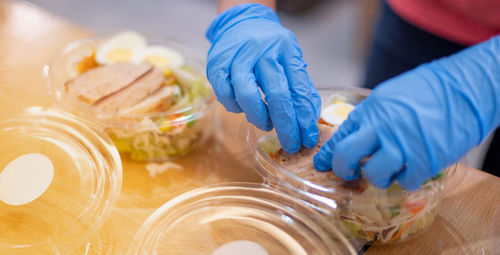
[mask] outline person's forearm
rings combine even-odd
[[[275,10],[276,10],[276,0],[218,0],[218,12],[220,13],[230,8],[239,4],[250,3],[262,4]]]
[[[446,85],[443,89],[454,92],[462,96],[466,96],[469,104],[473,107],[478,119],[480,122],[480,137],[482,141],[490,132],[500,125],[500,36],[496,36],[490,40],[469,48],[461,52],[447,58],[442,59],[430,64],[431,72],[437,74],[439,81]]]

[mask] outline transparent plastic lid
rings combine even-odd
[[[124,31],[76,41],[68,45],[45,66],[44,70],[49,92],[52,96],[53,102],[57,107],[98,123],[112,139],[122,156],[137,161],[161,162],[186,156],[209,139],[213,131],[213,119],[216,103],[215,96],[205,76],[204,57],[185,42],[180,42],[175,39],[145,35],[132,31]]]
[[[336,176],[332,171],[321,172],[314,170],[313,159],[316,152],[306,149],[294,155],[284,153],[274,131],[266,132],[259,130],[248,124],[243,125],[243,142],[248,144],[256,166],[256,170],[262,175],[266,183],[272,187],[290,193],[313,206],[319,211],[334,218],[331,222],[339,224],[339,228],[359,239],[372,243],[385,244],[403,241],[429,227],[436,215],[436,209],[441,199],[445,183],[456,171],[456,164],[450,166],[437,176],[429,180],[416,191],[409,191],[402,188],[395,182],[386,189],[379,189],[373,186],[364,178],[352,181],[346,181]],[[323,109],[339,104],[355,106],[368,96],[371,90],[356,88],[334,87],[318,90],[322,99]],[[339,126],[341,122],[332,126],[333,130]],[[329,119],[336,121],[335,117]],[[327,118],[332,116],[321,116]]]
[[[333,199],[339,199],[339,195],[351,197],[356,195],[367,188],[372,187],[367,181],[356,181],[348,182],[337,177],[330,171],[324,172],[291,170],[281,164],[278,159],[272,157],[272,154],[281,149],[278,139],[274,130],[270,132],[261,131],[249,124],[243,124],[243,143],[248,144],[256,162],[258,172],[268,181],[278,182],[282,184],[289,185],[302,189],[317,192],[324,195],[331,194]],[[340,103],[347,103],[355,106],[368,96],[371,90],[358,88],[338,87],[318,90],[323,102],[323,109],[333,104]],[[366,203],[372,203],[376,197],[384,196],[397,197],[404,196],[412,192],[397,187],[398,192],[384,193],[372,193],[368,196],[358,197]],[[456,164],[446,169],[445,173],[437,178],[438,182],[431,180],[420,188],[419,192],[423,192],[429,190],[434,190],[429,183],[437,183],[442,184],[444,180],[455,173]],[[303,166],[304,169],[312,165],[312,158],[315,154],[310,154],[311,159],[308,165]],[[333,125],[335,129],[339,125]],[[305,160],[302,157],[297,160]]]
[[[93,128],[92,124],[63,112],[35,107],[26,110],[21,114],[0,122],[0,182],[0,254],[66,254],[69,250],[83,245],[102,224],[116,202],[119,195],[122,181],[122,167],[119,155],[109,138],[103,133]]]
[[[286,194],[259,184],[241,183],[227,183],[197,189],[179,196],[162,206],[150,216],[136,234],[130,246],[128,254],[212,254],[216,255],[231,254],[332,254],[357,254],[341,233],[330,225],[325,223],[321,215],[300,201]]]

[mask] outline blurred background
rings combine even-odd
[[[361,82],[362,68],[367,43],[375,12],[378,1],[352,0],[278,0],[280,18],[285,26],[294,32],[302,48],[305,58],[309,65],[308,70],[314,82],[319,85],[330,85],[355,86]],[[205,31],[217,14],[217,0],[88,0],[84,1],[74,0],[30,0],[35,4],[45,8],[56,14],[97,32],[113,32],[117,30],[132,29],[155,35],[166,35],[188,42],[203,52],[208,52],[209,44],[205,37]]]
[[[375,23],[380,0],[278,0],[278,10],[282,23],[295,34],[301,46],[305,59],[308,63],[308,71],[313,81],[318,87],[335,86],[358,86],[363,80],[364,63],[367,56],[371,37],[371,31]],[[217,14],[217,0],[84,0],[28,0],[31,2],[46,9],[55,14],[98,33],[112,32],[129,29],[140,31],[147,34],[168,36],[187,42],[201,52],[206,53],[209,48],[209,44],[205,37],[205,30]],[[481,169],[484,155],[487,147],[483,145],[470,152],[467,156],[467,163],[473,167]],[[483,144],[490,144],[488,138]]]

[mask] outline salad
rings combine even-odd
[[[386,189],[378,189],[363,178],[353,181],[346,181],[336,176],[332,171],[320,172],[314,169],[313,157],[328,140],[347,117],[350,111],[354,109],[355,105],[364,98],[363,92],[359,94],[345,89],[341,89],[333,92],[329,90],[327,97],[323,98],[324,106],[321,112],[319,122],[319,137],[318,145],[312,149],[302,148],[297,154],[289,154],[282,149],[277,136],[273,133],[265,133],[249,140],[254,147],[260,166],[264,170],[263,174],[273,186],[287,186],[301,199],[310,205],[330,215],[336,225],[349,237],[358,239],[373,244],[386,244],[400,242],[406,240],[428,228],[434,220],[446,178],[452,171],[445,171],[425,183],[419,190],[412,192],[403,189],[395,182]],[[249,137],[256,135],[251,132]]]
[[[195,75],[187,70],[179,69],[172,72],[179,87],[174,95],[169,109],[172,114],[153,116],[145,116],[139,120],[130,128],[125,128],[118,126],[112,126],[105,129],[119,151],[123,153],[127,153],[133,160],[140,161],[159,161],[186,155],[205,139],[206,134],[211,131],[208,117],[197,114],[197,111],[202,111],[205,105],[199,105],[197,110],[193,105],[202,101],[209,95],[210,91],[200,77]]]
[[[126,31],[104,39],[86,40],[76,45],[72,45],[56,59],[49,69],[49,82],[64,101],[76,106],[74,111],[84,114],[102,124],[120,152],[137,161],[161,161],[185,155],[192,151],[195,147],[207,139],[211,132],[210,119],[214,101],[213,94],[205,78],[189,63],[190,59],[177,50],[171,47],[169,41],[158,44],[149,44],[145,37],[136,32]]]
[[[327,125],[320,124],[320,137],[318,146],[311,149],[303,148],[296,154],[287,154],[281,147],[277,138],[274,134],[261,136],[257,141],[270,160],[278,164],[274,167],[281,167],[307,182],[328,191],[320,193],[322,196],[335,201],[334,217],[340,228],[348,237],[359,238],[371,243],[384,244],[399,242],[406,240],[413,235],[430,226],[435,216],[435,210],[440,200],[443,181],[444,172],[424,184],[418,191],[410,192],[403,189],[395,182],[387,189],[379,189],[373,186],[363,179],[352,181],[345,181],[334,175],[332,171],[326,172],[315,171],[313,161],[314,156],[335,130]],[[305,201],[313,205],[321,207],[324,201],[318,200],[316,201]],[[305,189],[302,185],[299,189]]]
[[[403,191],[397,183],[393,183],[387,190],[381,190],[369,185],[367,189],[360,194],[353,196],[349,206],[342,207],[338,216],[343,225],[343,229],[352,236],[360,238],[372,243],[388,244],[406,240],[416,233],[429,227],[435,218],[435,210],[440,200],[439,183],[430,183],[425,187],[421,187],[426,191],[413,194]]]

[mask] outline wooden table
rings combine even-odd
[[[219,109],[218,132],[208,145],[188,157],[176,162],[184,167],[184,171],[163,173],[153,178],[148,175],[145,165],[124,160],[122,193],[111,217],[97,235],[92,238],[86,246],[76,248],[74,254],[124,254],[128,244],[140,225],[155,209],[170,199],[188,190],[208,184],[231,181],[262,182],[261,178],[252,169],[247,159],[249,153],[239,144],[239,127],[242,120],[242,116],[226,113]],[[0,4],[0,114],[11,113],[32,105],[50,106],[42,73],[43,66],[63,47],[71,41],[88,36],[90,32],[58,18],[26,2],[3,0]],[[500,179],[477,170],[460,165],[457,176],[462,178],[453,178],[447,188],[446,194],[439,209],[439,214],[430,231],[416,239],[399,245],[383,247],[369,247],[365,254],[500,254]]]

